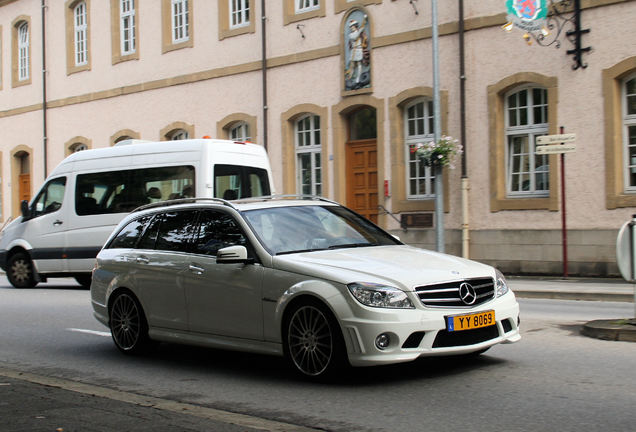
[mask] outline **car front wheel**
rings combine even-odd
[[[32,263],[29,257],[24,253],[20,252],[15,254],[9,259],[8,264],[7,278],[12,285],[17,288],[31,288],[36,286],[37,282],[36,282]]]
[[[123,352],[129,354],[134,354],[143,351],[147,346],[149,341],[148,336],[148,329],[146,319],[140,304],[136,298],[128,292],[124,292],[117,295],[110,308],[109,321],[112,337],[118,349]]]
[[[304,375],[312,377],[330,376],[344,365],[344,345],[337,321],[326,307],[318,302],[307,301],[295,307],[286,321],[285,328],[285,353],[289,361]]]

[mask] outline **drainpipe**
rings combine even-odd
[[[267,48],[266,39],[266,19],[265,0],[261,0],[262,22],[262,83],[263,123],[263,145],[266,151],[268,147],[268,110],[267,87],[267,59],[266,46]]]
[[[43,153],[44,175],[44,179],[46,179],[48,175],[47,168],[47,143],[48,139],[47,132],[47,104],[46,81],[46,28],[46,22],[45,15],[46,9],[45,0],[42,0],[41,5],[41,9],[42,53],[42,104],[43,126]]]
[[[459,0],[459,52],[460,74],[460,141],[463,146],[463,151],[461,155],[462,193],[462,257],[469,258],[470,233],[469,216],[469,179],[467,173],[467,153],[466,130],[466,106],[465,83],[466,79],[465,72],[465,67],[464,14],[464,4],[463,0]]]

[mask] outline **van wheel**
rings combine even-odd
[[[144,351],[149,346],[148,327],[147,322],[141,306],[136,298],[129,292],[124,291],[116,296],[112,303],[109,313],[109,325],[112,337],[118,349],[127,354],[136,354]]]
[[[74,276],[74,278],[82,287],[86,289],[90,289],[92,277],[90,273],[88,274],[78,274]]]
[[[17,288],[32,288],[36,286],[35,276],[33,270],[33,265],[27,254],[21,252],[13,255],[8,261],[7,278],[12,285]]]

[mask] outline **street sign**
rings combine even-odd
[[[536,145],[545,145],[565,143],[573,143],[576,139],[576,134],[572,133],[568,134],[564,134],[548,135],[540,136],[536,138]]]
[[[575,152],[576,150],[576,144],[553,144],[549,145],[538,145],[536,148],[536,154],[559,154]]]

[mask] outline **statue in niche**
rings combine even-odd
[[[355,90],[363,88],[370,87],[370,55],[369,38],[368,17],[362,10],[356,10],[349,15],[347,19],[347,25],[345,31],[345,90]]]

